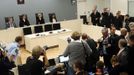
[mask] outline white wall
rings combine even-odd
[[[133,17],[134,17],[134,7],[133,9],[134,5],[134,0],[129,0],[128,3],[129,4],[128,7],[128,14]]]
[[[115,14],[119,9],[122,13],[123,14],[127,14],[128,8],[128,0],[110,0],[111,6],[110,5],[111,9],[111,11]]]

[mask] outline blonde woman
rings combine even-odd
[[[32,52],[32,56],[28,57],[26,62],[28,66],[30,74],[31,75],[44,75],[44,71],[46,70],[46,65],[48,65],[48,61],[46,55],[46,53],[42,47],[38,46],[37,46],[33,48]],[[43,56],[43,61],[39,60],[40,55],[41,56]]]

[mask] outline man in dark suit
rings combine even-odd
[[[120,68],[121,66],[120,71],[123,72],[127,72],[127,68],[128,62],[127,58],[128,54],[127,41],[124,39],[120,39],[119,41],[119,45],[118,43],[120,49],[117,55],[117,58],[119,62]]]
[[[113,23],[118,31],[119,30],[121,30],[119,29],[123,27],[123,23],[124,17],[122,16],[120,11],[119,10],[116,14],[116,15],[113,19]]]
[[[92,24],[95,25],[100,25],[100,18],[101,16],[97,9],[97,6],[95,6],[91,14],[90,15]]]
[[[129,15],[127,13],[124,17],[124,24],[125,26],[124,27],[128,30],[126,31],[130,32],[129,23],[131,22],[130,19]]]
[[[29,26],[30,24],[26,16],[27,15],[22,15],[20,19],[19,25],[20,27]]]
[[[98,41],[99,45],[98,49],[100,53],[100,57],[101,55],[104,59],[104,63],[106,67],[107,69],[108,67],[108,71],[110,71],[112,67],[111,63],[110,62],[111,57],[110,56],[109,49],[111,45],[109,42],[109,38],[108,29],[107,28],[103,28],[102,31],[102,36],[103,34],[102,39],[101,37]]]
[[[118,37],[119,37],[116,33],[115,35],[116,28],[113,26],[111,26],[110,31],[109,42],[111,46],[110,47],[108,51],[111,57],[113,56],[111,55],[116,55],[117,54],[119,50],[118,43]]]
[[[126,28],[121,28],[120,31],[121,34],[118,38],[118,40],[123,39],[128,39],[126,38],[127,32],[128,32]]]
[[[134,65],[134,60],[133,62],[134,54],[134,23],[131,23],[129,24],[130,28],[130,32],[128,40],[129,45],[128,50],[128,67],[129,71],[128,69],[128,75],[134,75],[134,69],[133,71]]]
[[[106,26],[106,27],[110,28],[112,23],[113,17],[113,15],[108,8],[104,8],[104,12],[102,13],[102,17],[101,24],[102,26]]]

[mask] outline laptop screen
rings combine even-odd
[[[59,57],[59,62],[61,63],[69,61],[69,56],[65,57],[62,55],[60,56]]]

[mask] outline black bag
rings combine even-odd
[[[91,59],[89,55],[87,54],[86,49],[83,42],[81,40],[84,50],[85,58],[86,62],[84,67],[85,71],[89,72],[90,69],[92,65],[91,64]]]

